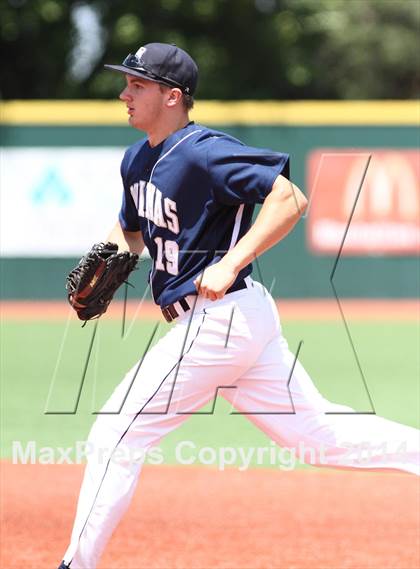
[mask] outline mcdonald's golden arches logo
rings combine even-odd
[[[380,254],[405,255],[418,254],[420,243],[420,187],[419,183],[420,167],[420,152],[416,150],[395,150],[371,149],[365,150],[342,149],[338,150],[317,150],[309,156],[307,181],[310,199],[308,218],[308,239],[310,248],[317,253],[337,253],[348,226],[342,254],[346,255]]]

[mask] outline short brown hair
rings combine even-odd
[[[182,98],[182,103],[186,111],[188,111],[192,109],[194,105],[194,99],[192,95],[190,95],[183,93]]]

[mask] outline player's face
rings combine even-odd
[[[129,125],[147,132],[153,129],[159,119],[164,108],[164,95],[161,90],[158,83],[130,75],[126,75],[127,85],[120,95],[120,99],[126,103],[129,117]]]

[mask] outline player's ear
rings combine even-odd
[[[170,88],[168,92],[168,97],[166,102],[167,106],[172,107],[173,107],[179,104],[182,100],[182,92],[180,89],[176,88]]]

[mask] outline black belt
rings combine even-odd
[[[178,300],[177,302],[160,308],[164,317],[167,322],[171,322],[179,316],[179,311],[175,308],[175,304],[179,304],[185,313],[191,309],[191,308],[188,302],[185,297]],[[230,287],[225,294],[227,294],[247,288],[247,285],[244,279],[242,279]]]

